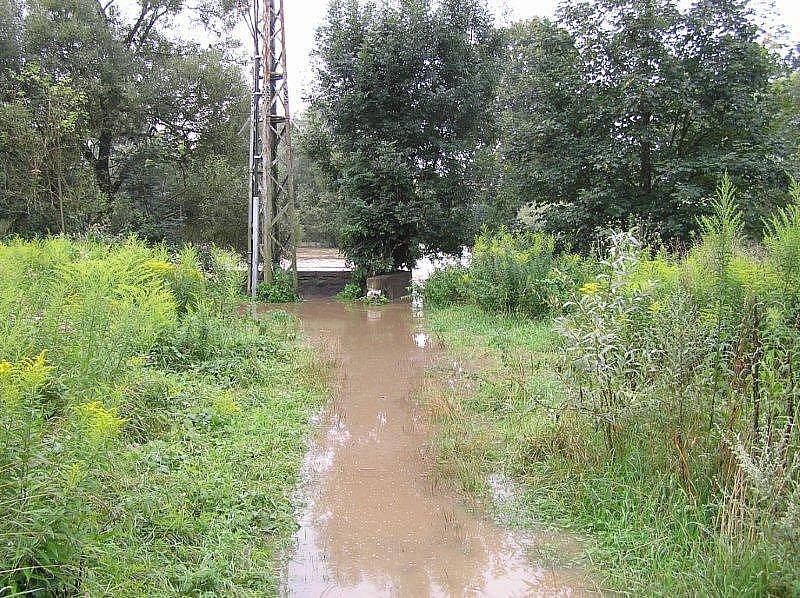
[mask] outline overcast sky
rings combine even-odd
[[[307,93],[312,74],[309,56],[314,42],[314,32],[323,20],[329,0],[284,0],[286,14],[287,44],[287,57],[292,110],[295,114],[303,109],[304,103],[303,98]],[[488,0],[489,4],[495,11],[500,21],[514,20],[536,16],[552,16],[559,0]],[[780,23],[788,29],[793,39],[800,40],[800,0],[774,0]],[[239,37],[247,44],[245,51],[250,52],[246,29],[242,27]],[[754,4],[770,4],[773,0],[756,0]]]
[[[305,105],[304,98],[307,94],[313,74],[310,59],[316,29],[323,21],[329,0],[284,0],[287,35],[287,57],[289,77],[290,100],[293,114],[302,111]],[[553,16],[559,0],[486,0],[500,23],[538,16]],[[800,0],[752,0],[755,6],[773,6],[776,14],[762,20],[766,23],[783,25],[794,41],[800,41]],[[179,37],[205,43],[213,43],[214,37],[189,20],[179,18],[172,31]],[[242,22],[235,32],[243,46],[243,53],[249,56],[251,52],[251,41],[246,25]],[[136,0],[118,0],[116,6],[130,19],[135,19],[138,10]],[[249,5],[252,0],[242,0],[243,7]],[[684,4],[689,4],[691,0],[681,0]]]

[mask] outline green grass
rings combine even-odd
[[[182,362],[167,369],[166,375],[174,406],[171,417],[174,422],[159,438],[128,447],[121,455],[117,473],[109,478],[108,498],[124,497],[124,505],[102,512],[102,522],[115,522],[91,549],[97,561],[83,585],[94,595],[261,595],[275,593],[281,555],[295,526],[290,494],[296,483],[310,417],[319,405],[325,388],[316,376],[306,351],[297,347],[294,321],[284,317],[267,315],[267,322],[246,334],[271,339],[268,351],[256,351],[242,360],[232,354],[212,355],[201,361]],[[246,343],[239,348],[247,355]]]
[[[487,496],[486,477],[499,471],[519,483],[523,491],[511,523],[523,526],[554,524],[573,531],[586,540],[586,560],[599,587],[636,595],[705,595],[726,596],[797,595],[789,563],[767,547],[729,547],[713,533],[716,504],[711,500],[686,496],[670,468],[661,466],[631,437],[628,453],[611,459],[598,432],[588,421],[560,407],[566,384],[558,374],[558,340],[551,323],[486,313],[471,306],[432,309],[427,312],[427,326],[440,338],[447,352],[465,365],[455,385],[438,387],[425,397],[437,427],[435,441],[442,470],[459,480],[464,489]]]
[[[327,364],[301,346],[298,320],[284,312],[267,313],[259,322],[237,312],[239,276],[235,258],[218,252],[208,269],[199,270],[197,253],[187,249],[176,256],[133,240],[118,245],[52,239],[32,242],[14,241],[0,245],[0,416],[0,594],[119,596],[260,596],[276,594],[281,560],[295,525],[291,493],[296,483],[311,419],[326,393]]]

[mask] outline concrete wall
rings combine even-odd
[[[411,271],[400,271],[390,274],[382,275],[371,277],[367,279],[367,290],[381,291],[382,294],[390,300],[394,301],[410,294],[411,278]]]
[[[323,271],[298,271],[298,286],[300,296],[305,299],[320,298],[329,298],[335,295],[344,289],[345,285],[351,281],[352,275],[352,271],[342,271],[327,270]]]

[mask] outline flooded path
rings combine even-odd
[[[525,538],[502,530],[485,518],[468,511],[456,493],[437,483],[433,462],[426,452],[427,433],[422,415],[413,407],[410,397],[422,379],[426,365],[436,356],[419,321],[406,303],[373,309],[323,301],[302,303],[297,308],[308,336],[322,341],[341,357],[342,388],[331,404],[321,430],[306,458],[300,524],[281,594],[288,596],[308,597],[405,596],[569,596],[581,594],[570,585],[575,576],[536,566],[528,560]]]

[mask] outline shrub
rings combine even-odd
[[[134,442],[142,443],[162,435],[174,421],[174,414],[179,407],[175,404],[179,387],[167,373],[155,368],[144,367],[140,369],[134,369],[124,380],[119,391],[120,396],[115,401],[119,406],[119,415],[124,423],[123,428],[125,437]]]
[[[207,263],[205,268],[206,272],[208,293],[211,298],[225,308],[231,308],[242,300],[246,282],[246,269],[241,257],[235,252],[213,247],[209,250]]]
[[[555,262],[555,237],[540,233],[526,233],[515,235],[505,231],[492,235],[484,234],[476,238],[470,266],[470,295],[475,304],[487,311],[523,314],[540,318],[549,311],[555,283],[550,274]]]
[[[800,311],[800,183],[794,181],[791,188],[792,203],[786,207],[778,210],[767,223],[764,244],[769,254],[770,261],[780,278],[781,289],[795,313]]]
[[[179,312],[183,313],[206,297],[206,282],[201,267],[199,255],[197,248],[187,244],[174,255],[174,263],[166,280],[175,297]]]
[[[257,298],[261,301],[269,303],[282,303],[299,301],[300,298],[295,289],[290,275],[280,267],[274,269],[273,282],[271,283],[262,282],[257,286]]]
[[[632,233],[612,234],[603,273],[582,287],[582,295],[569,314],[557,320],[565,347],[565,376],[569,408],[587,416],[601,430],[610,458],[619,459],[628,452],[643,456],[653,476],[672,476],[680,489],[703,509],[702,524],[715,529],[714,540],[727,551],[743,551],[788,564],[779,568],[782,577],[766,581],[772,592],[792,594],[800,580],[789,573],[800,558],[796,548],[798,535],[797,498],[800,494],[800,440],[796,394],[800,364],[800,334],[794,297],[795,247],[800,220],[791,205],[771,221],[765,242],[768,253],[744,245],[734,187],[724,178],[713,203],[714,212],[703,220],[701,242],[684,261],[670,261],[663,256],[652,259]]]
[[[364,296],[364,292],[362,286],[353,282],[351,282],[346,284],[342,291],[341,291],[335,295],[335,299],[341,301],[356,301]]]
[[[291,510],[288,490],[303,448],[298,430],[312,401],[307,382],[295,379],[301,351],[295,346],[296,322],[267,315],[262,322],[238,316],[234,309],[241,279],[240,261],[228,253],[212,249],[210,263],[203,264],[198,250],[186,248],[171,257],[163,247],[151,248],[133,238],[114,245],[54,238],[0,243],[0,549],[0,595],[101,595],[111,587],[123,595],[163,595],[177,592],[172,584],[185,571],[200,567],[199,557],[217,571],[213,586],[238,594],[268,594],[272,586],[271,556],[275,546],[249,514],[242,514],[237,501],[203,507],[217,489],[199,486],[204,475],[216,483],[227,476],[228,489],[249,482],[253,462],[273,478],[266,484],[257,481],[264,494],[264,517],[279,520],[282,537],[288,536]],[[243,404],[258,412],[259,423],[239,429],[236,437],[222,434],[239,416]],[[265,434],[279,434],[254,456],[243,449]],[[251,587],[242,588],[241,567],[258,568]],[[228,448],[236,455],[215,461],[216,452]],[[194,534],[181,522],[198,521]],[[278,464],[274,474],[264,463]]]
[[[71,503],[73,497],[65,494],[74,487],[69,460],[65,462],[59,450],[52,446],[48,421],[54,414],[47,400],[53,367],[45,361],[45,352],[33,358],[27,358],[16,362],[0,361],[0,512],[0,563],[4,569],[0,574],[0,588],[12,594],[34,588],[44,589],[54,594],[75,591],[75,570],[61,571],[62,564],[74,564],[79,542],[76,508]]]
[[[555,237],[541,233],[512,233],[502,230],[495,234],[484,233],[476,238],[470,266],[449,266],[433,273],[422,288],[423,297],[431,306],[444,306],[459,303],[472,303],[486,311],[522,315],[539,318],[560,307],[572,291],[589,277],[593,271],[592,263],[577,256],[557,252]]]
[[[564,339],[574,408],[589,414],[596,424],[602,427],[608,449],[614,449],[617,444],[617,432],[631,417],[632,411],[641,405],[631,405],[630,396],[634,389],[640,387],[647,374],[638,367],[649,360],[647,343],[643,343],[642,332],[651,318],[647,308],[652,306],[649,284],[637,284],[631,275],[639,266],[643,244],[630,231],[611,234],[608,245],[608,258],[601,263],[604,271],[579,288],[580,297],[574,305],[565,304],[565,311],[571,311],[570,315],[558,318],[557,327]]]
[[[385,296],[381,290],[368,290],[364,297],[358,299],[356,300],[363,303],[366,305],[374,307],[385,305],[391,301]]]
[[[458,265],[451,265],[444,268],[434,271],[421,287],[420,291],[426,304],[435,307],[441,307],[468,302],[470,295],[470,268]]]
[[[576,255],[556,252],[556,241],[553,236],[541,233],[512,233],[502,230],[495,234],[484,233],[476,238],[469,266],[451,265],[434,272],[419,290],[427,303],[432,306],[444,306],[463,303],[475,304],[486,311],[520,315],[539,318],[561,308],[573,291],[592,277],[596,269],[595,262]]]

